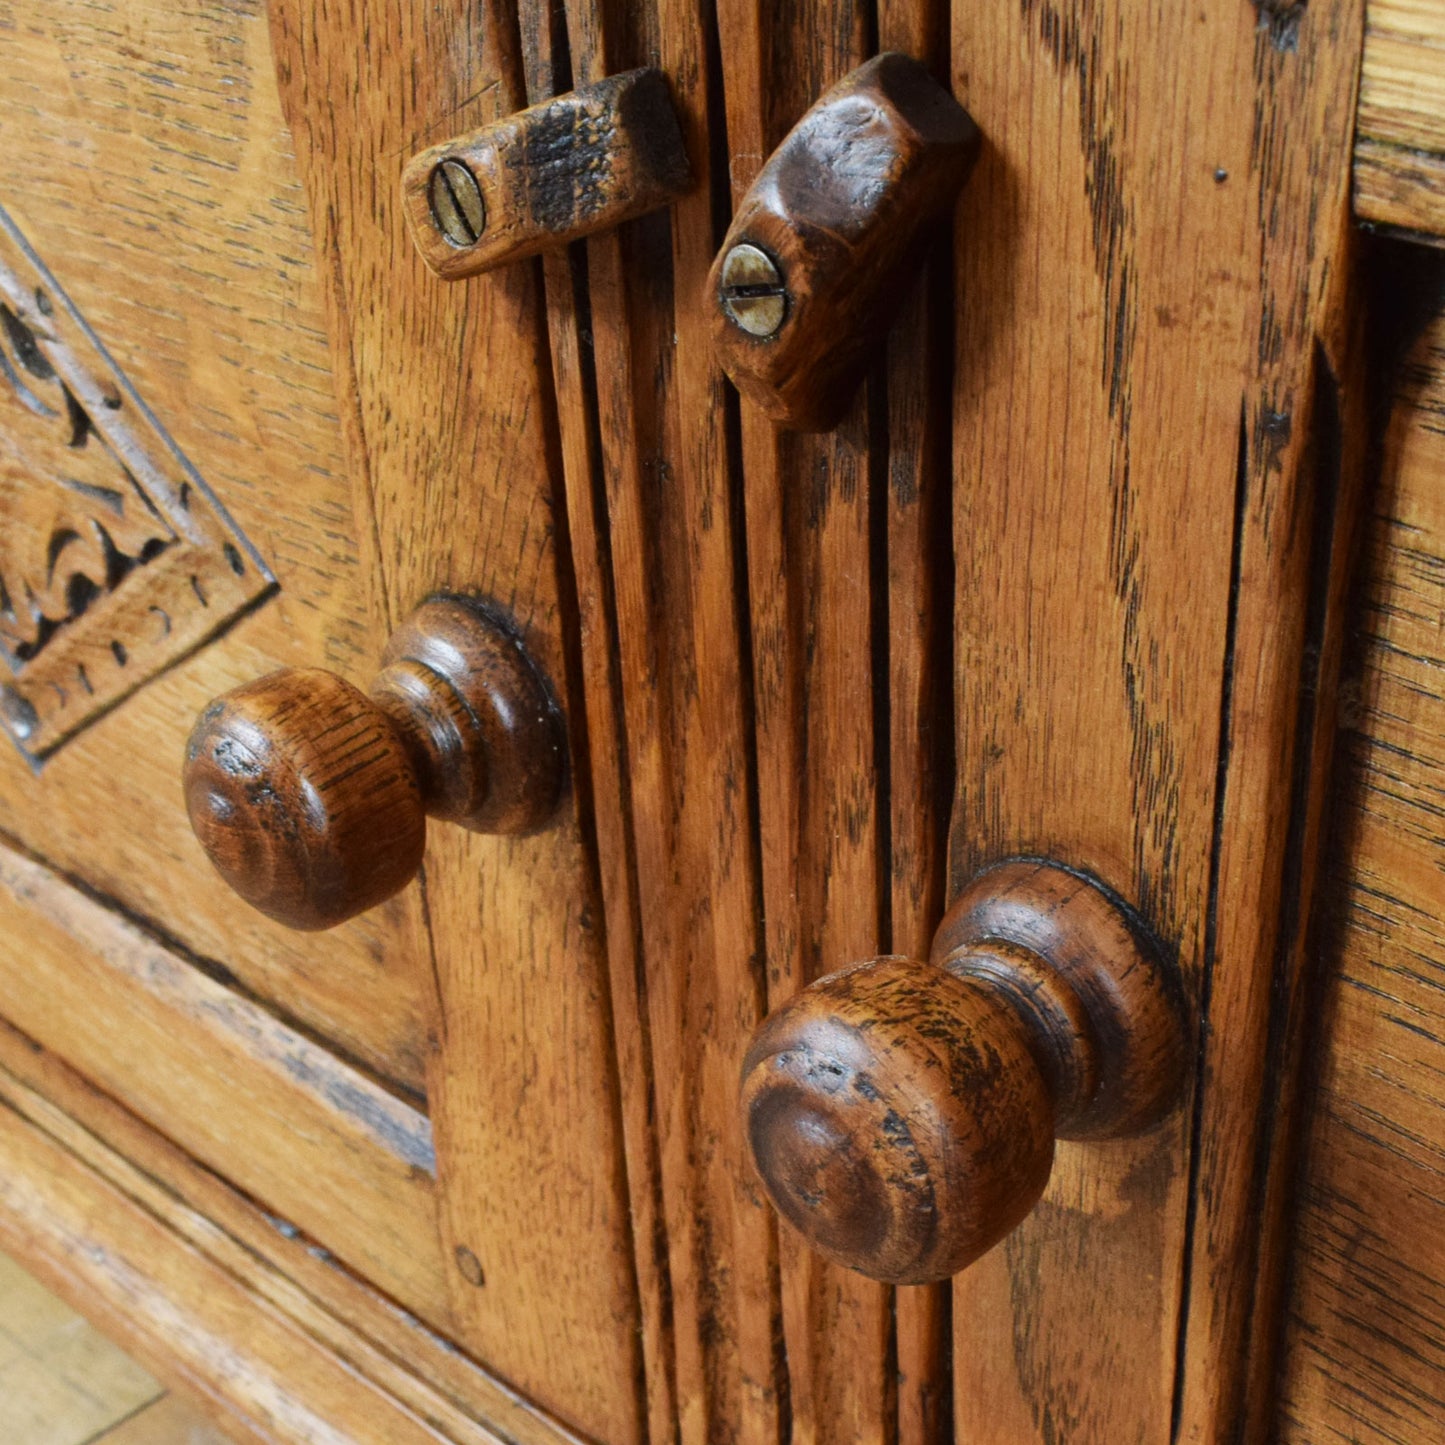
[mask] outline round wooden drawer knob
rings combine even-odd
[[[315,669],[283,669],[225,694],[202,712],[187,746],[183,783],[191,826],[218,872],[245,900],[275,920],[296,929],[329,928],[387,899],[407,884],[422,863],[427,815],[490,833],[528,833],[542,826],[558,807],[565,773],[564,732],[547,684],[507,625],[489,612],[460,598],[435,598],[423,604],[392,637],[369,695],[332,673]]]
[[[1176,1099],[1184,1073],[1184,1027],[1173,984],[1142,931],[1100,885],[1053,864],[1030,861],[1005,863],[979,876],[953,905],[936,935],[931,963],[886,956],[824,976],[771,1016],[758,1031],[744,1063],[741,1099],[745,1137],[758,1172],[778,1211],[824,1256],[874,1278],[902,1285],[943,1280],[965,1267],[1015,1227],[1039,1200],[1050,1174],[1056,1138],[1099,1138],[1137,1133],[1160,1119]]]

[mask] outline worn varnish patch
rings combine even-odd
[[[271,573],[211,495],[195,467],[179,452],[6,213],[0,208],[0,651],[12,674],[0,684],[0,722],[30,759],[40,761],[125,696],[207,640],[273,587]]]

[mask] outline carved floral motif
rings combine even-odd
[[[0,655],[11,676],[0,669],[0,720],[26,753],[38,761],[117,701],[201,643],[274,584],[242,536],[210,499],[203,482],[160,429],[0,208]]]

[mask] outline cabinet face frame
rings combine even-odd
[[[483,591],[513,612],[565,696],[578,790],[559,832],[521,842],[439,837],[409,926],[430,940],[434,1047],[427,1062],[449,1303],[458,1339],[523,1390],[605,1440],[740,1435],[928,1440],[952,1390],[960,1439],[1032,1440],[1065,1422],[1075,1438],[1226,1441],[1264,1396],[1283,1136],[1270,1122],[1284,1085],[1328,740],[1342,555],[1359,470],[1358,381],[1351,368],[1348,146],[1361,20],[1345,0],[1201,14],[1112,0],[996,7],[840,0],[775,16],[763,0],[540,5],[272,0],[270,32],[283,100],[308,188],[378,627],[433,590]],[[1136,1144],[1064,1151],[1044,1208],[944,1296],[885,1292],[816,1264],[779,1235],[746,1173],[732,1109],[736,1067],[755,1022],[808,977],[887,946],[922,953],[944,900],[984,861],[1045,852],[1098,873],[1136,902],[1177,953],[1202,1029],[1192,1105]],[[880,42],[927,55],[988,138],[944,254],[907,308],[880,372],[833,436],[781,439],[729,395],[710,360],[697,300],[729,207],[797,113]],[[419,146],[590,78],[647,61],[670,73],[700,185],[675,208],[556,258],[447,288],[410,253],[394,179]],[[538,1180],[556,1183],[554,1235],[537,1231]],[[461,1248],[481,1261],[484,1288],[449,1268]]]

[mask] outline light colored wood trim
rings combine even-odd
[[[1358,216],[1378,224],[1445,237],[1445,0],[1370,0],[1367,11],[1355,148],[1354,205]]]
[[[84,1069],[87,1075],[199,1157],[304,1230],[433,1323],[443,1327],[449,1319],[437,1238],[430,1130],[426,1118],[273,1017],[162,947],[142,930],[85,895],[36,861],[0,847],[0,937],[26,940],[27,948],[0,948],[0,990],[9,1020],[25,1033]]]
[[[465,1441],[472,1422],[484,1422],[514,1445],[579,1445],[574,1437],[391,1300],[379,1294],[296,1228],[267,1214],[39,1046],[0,1021],[0,1098],[256,1294],[287,1314],[346,1365],[375,1382],[425,1419],[444,1423],[446,1434]]]
[[[0,1107],[0,1246],[170,1385],[192,1396],[237,1441],[279,1445],[438,1445],[447,1438],[340,1361],[279,1312],[244,1287],[8,1106]],[[506,1445],[502,1436],[475,1432],[467,1445]]]

